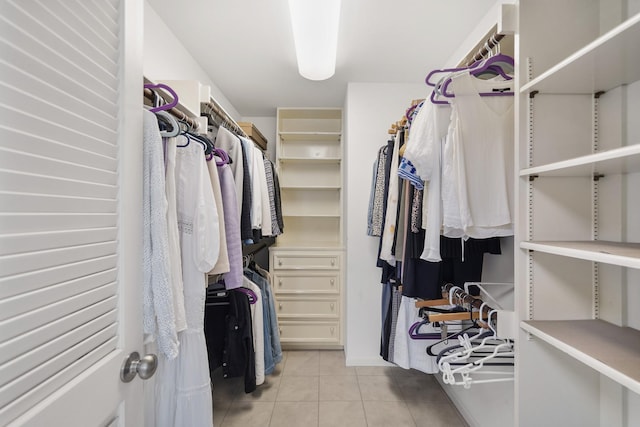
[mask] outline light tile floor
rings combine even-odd
[[[213,373],[214,427],[450,427],[468,426],[434,377],[414,370],[406,370],[395,367],[346,367],[344,351],[287,351],[274,373],[266,377],[266,382],[250,394],[245,394],[243,378],[223,379],[220,369]]]

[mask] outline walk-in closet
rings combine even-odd
[[[640,224],[640,0],[275,0],[259,2],[208,0],[0,0],[0,427],[635,427],[640,425]]]

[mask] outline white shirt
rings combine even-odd
[[[513,87],[513,82],[477,79],[468,73],[453,76],[451,86],[456,96],[452,100],[452,104],[457,113],[453,142],[453,168],[457,173],[458,196],[461,222],[465,235],[475,238],[484,238],[513,235],[513,217],[514,134],[513,123],[513,96],[480,96],[479,93],[490,93],[494,88]]]
[[[255,293],[257,297],[257,301],[250,305],[252,321],[253,341],[255,360],[256,386],[264,383],[265,379],[265,364],[264,353],[265,349],[264,338],[264,325],[263,308],[262,295],[260,287],[243,275],[243,287],[249,289]]]

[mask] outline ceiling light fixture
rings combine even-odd
[[[341,0],[288,0],[294,37],[299,74],[304,77],[311,80],[324,80],[330,78],[335,72],[340,6]]]

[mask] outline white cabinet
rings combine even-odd
[[[341,284],[342,272],[341,265],[342,253],[333,249],[299,249],[272,247],[270,263],[273,280],[276,309],[281,334],[281,342],[284,348],[339,348],[342,344],[342,299]]]
[[[640,425],[640,415],[635,408],[640,404],[640,317],[635,306],[640,296],[640,192],[640,122],[640,15],[631,2],[611,0],[519,0],[519,69],[520,93],[517,105],[518,218],[516,260],[516,295],[518,316],[521,321],[517,350],[516,424],[520,426],[560,425],[601,426],[623,426]]]
[[[338,348],[342,346],[342,290],[343,214],[342,109],[306,108],[279,108],[277,121],[278,133],[276,161],[280,183],[282,206],[285,228],[276,245],[270,249],[270,265],[273,276],[278,318],[281,331],[281,340],[284,348]]]

